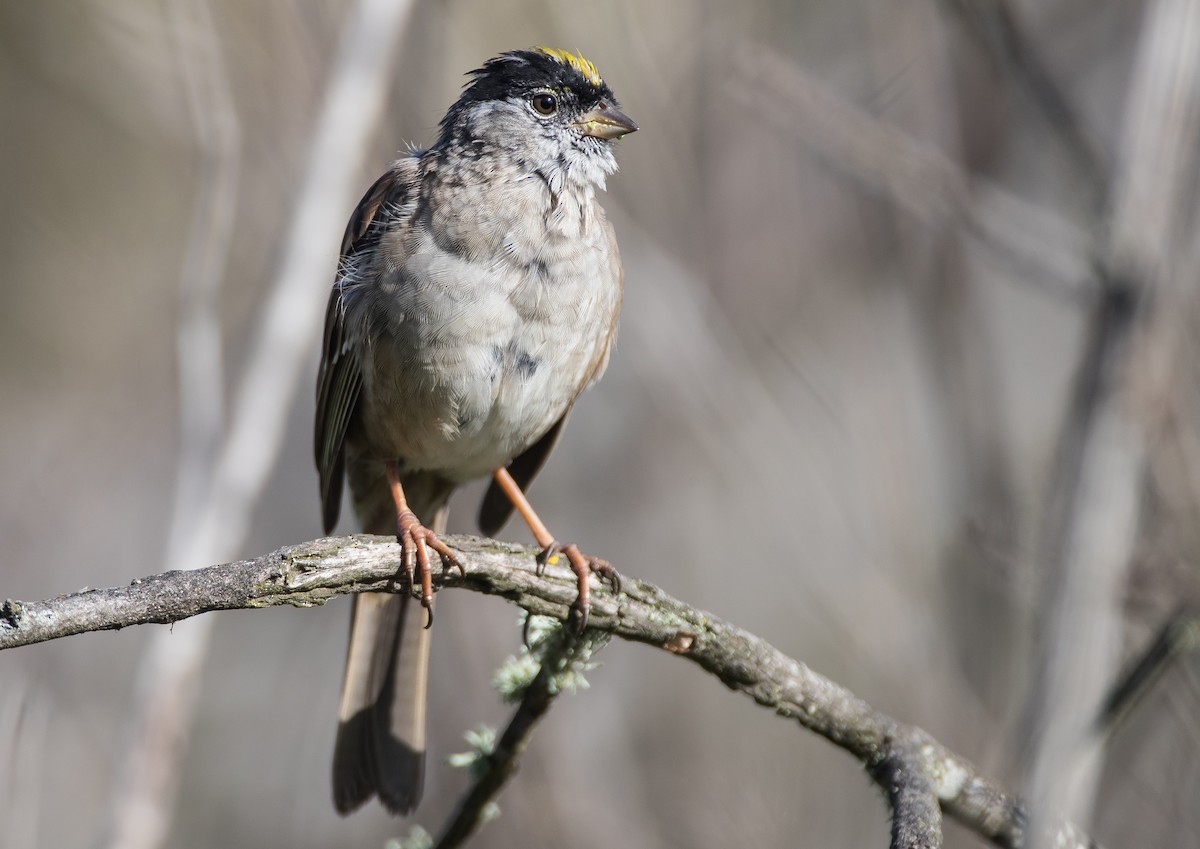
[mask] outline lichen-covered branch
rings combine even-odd
[[[590,627],[632,641],[656,646],[696,663],[731,688],[838,745],[858,758],[880,785],[901,821],[893,829],[893,846],[940,846],[940,825],[930,806],[935,797],[942,810],[1000,847],[1018,847],[1025,843],[1022,804],[927,734],[884,715],[842,687],[778,651],[765,640],[669,596],[655,586],[626,577],[619,595],[598,586],[593,594]],[[312,606],[339,594],[393,589],[399,565],[394,538],[356,536],[322,539],[284,548],[259,558],[185,572],[170,572],[134,581],[127,587],[91,590],[38,602],[5,601],[0,609],[0,650],[81,633],[151,623],[172,623],[204,612],[281,605]],[[531,613],[566,619],[576,591],[575,577],[566,568],[550,567],[544,576],[536,576],[533,549],[460,535],[446,539],[461,554],[466,574],[450,571],[439,577],[442,588],[464,588],[505,598]],[[1056,846],[1085,848],[1095,845],[1078,829],[1065,822],[1055,827]],[[895,842],[917,834],[916,842]]]
[[[540,657],[540,664],[531,680],[512,670],[524,668],[522,662],[511,659],[499,675],[507,679],[504,685],[496,684],[507,699],[519,703],[504,731],[492,746],[480,752],[470,765],[474,780],[444,827],[432,849],[453,849],[464,844],[488,818],[495,799],[507,781],[516,773],[519,760],[535,727],[548,711],[557,695],[564,689],[573,689],[593,652],[607,643],[609,635],[592,631],[579,635],[573,627],[554,625],[524,649],[529,656]],[[519,683],[511,679],[515,673]]]

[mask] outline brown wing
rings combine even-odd
[[[342,241],[338,275],[330,296],[326,312],[323,345],[316,390],[316,408],[314,428],[314,453],[320,480],[322,511],[325,532],[329,533],[337,522],[344,477],[344,441],[349,424],[356,412],[362,379],[355,351],[344,327],[345,311],[342,306],[342,291],[347,282],[346,271],[360,254],[374,249],[391,221],[391,213],[402,204],[409,190],[409,160],[400,160],[373,184],[358,204],[349,221]]]

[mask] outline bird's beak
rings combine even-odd
[[[620,138],[639,129],[637,124],[629,117],[608,103],[602,102],[597,107],[580,117],[574,124],[582,130],[584,135],[607,140]]]

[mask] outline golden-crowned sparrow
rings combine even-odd
[[[444,529],[448,497],[459,483],[489,474],[494,477],[478,519],[484,534],[495,534],[517,506],[544,550],[539,564],[561,551],[579,577],[576,622],[586,623],[589,571],[616,578],[608,565],[554,541],[521,494],[553,448],[572,403],[605,370],[614,338],[624,281],[614,234],[596,197],[616,168],[612,141],[636,130],[591,62],[565,51],[541,47],[502,54],[471,73],[470,83],[442,120],[436,145],[401,157],[370,188],[350,218],[328,307],[317,391],[315,447],[326,533],[337,523],[344,475],[358,519],[367,533],[398,533],[410,590],[418,583],[426,616],[417,616],[409,593],[356,595],[340,709],[333,770],[335,807],[345,814],[376,793],[387,808],[405,814],[418,803],[423,783],[425,696],[432,600],[430,548],[449,566],[460,564],[436,534]]]

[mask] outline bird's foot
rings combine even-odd
[[[403,568],[407,581],[407,591],[411,593],[415,588],[419,572],[421,592],[421,603],[427,613],[426,629],[431,627],[433,619],[432,565],[428,549],[432,549],[439,555],[444,570],[455,567],[464,575],[464,567],[450,548],[431,530],[423,526],[411,510],[403,510],[397,517],[397,539],[401,547]]]
[[[566,556],[569,564],[577,579],[578,590],[576,599],[571,606],[572,613],[576,620],[576,629],[580,634],[586,629],[590,611],[590,593],[589,578],[591,573],[595,573],[603,580],[607,581],[616,593],[620,593],[620,577],[616,569],[608,561],[583,553],[575,543],[561,544],[555,540],[543,549],[537,557],[537,573],[539,577],[543,575],[546,566],[555,564],[560,556]]]

